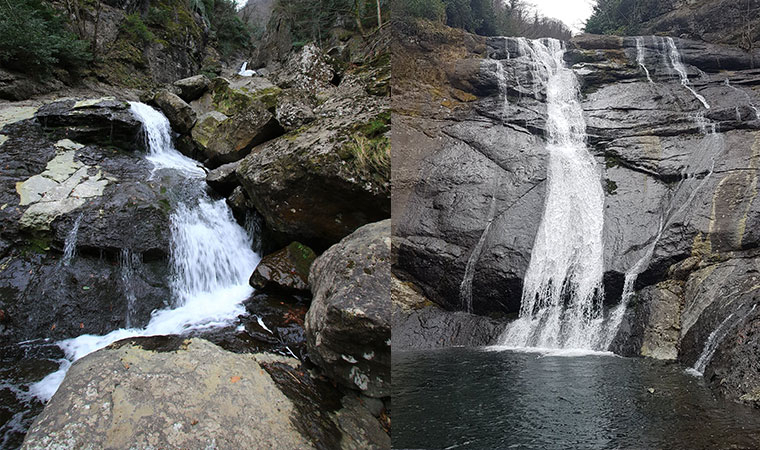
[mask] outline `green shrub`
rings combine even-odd
[[[140,14],[133,14],[127,15],[126,19],[122,24],[122,29],[136,39],[146,43],[154,41],[155,37],[151,31],[147,27],[140,16]]]
[[[90,61],[92,57],[88,50],[89,44],[79,39],[66,29],[63,20],[58,13],[41,0],[7,0],[0,3],[0,65],[13,69],[42,76],[50,73],[53,68],[77,69]]]
[[[672,1],[668,0],[597,0],[592,15],[586,22],[584,31],[596,34],[631,35],[640,33],[641,24],[673,9]]]
[[[146,21],[148,25],[159,27],[163,27],[169,22],[170,18],[170,13],[168,10],[164,10],[160,8],[154,7],[150,7],[147,16]]]
[[[441,0],[395,0],[391,7],[392,12],[394,16],[399,15],[402,17],[413,17],[426,19],[439,22],[446,22],[446,4]]]

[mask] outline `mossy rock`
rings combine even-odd
[[[293,242],[286,247],[263,258],[250,278],[250,284],[254,287],[261,289],[293,291],[306,291],[310,288],[308,281],[310,268],[316,257],[315,252],[309,247],[298,242]]]

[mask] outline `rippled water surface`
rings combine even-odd
[[[393,353],[393,448],[467,449],[760,449],[760,410],[717,399],[706,386],[702,379],[688,375],[680,365],[649,360],[600,355],[564,356],[479,349],[451,349],[438,351]]]

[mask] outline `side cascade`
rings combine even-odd
[[[637,62],[642,69],[643,69],[650,84],[655,84],[651,77],[648,69],[645,64],[645,57],[646,59],[645,49],[643,45],[643,38],[637,36],[636,40],[637,58]]]
[[[658,38],[665,41],[663,47],[667,48],[667,54],[669,58],[670,65],[678,74],[680,78],[681,84],[683,86],[687,89],[701,102],[705,109],[710,109],[710,106],[704,97],[695,91],[692,87],[688,78],[686,68],[682,62],[681,56],[673,38],[668,37],[666,38]]]
[[[147,105],[135,102],[131,104],[131,112],[142,122],[148,149],[147,159],[154,164],[153,175],[159,174],[162,179],[171,179],[170,198],[175,199],[171,221],[170,263],[172,270],[170,307],[154,312],[149,322],[143,328],[136,328],[130,323],[127,328],[117,329],[105,335],[84,335],[56,343],[64,350],[66,358],[60,362],[60,369],[30,386],[30,393],[45,402],[55,393],[71,363],[118,340],[138,336],[180,334],[233,325],[239,316],[247,313],[242,303],[254,292],[248,283],[248,277],[261,259],[252,249],[253,241],[244,228],[238,225],[224,199],[214,200],[206,193],[205,174],[197,162],[182,155],[173,147],[169,122],[164,115]],[[139,264],[139,257],[126,250],[122,255],[122,278],[125,285],[129,285],[133,273]]]
[[[603,215],[604,195],[597,166],[586,145],[586,127],[580,102],[579,84],[575,74],[564,62],[564,47],[560,41],[552,39],[535,40],[519,39],[520,56],[528,57],[537,96],[539,83],[546,88],[547,120],[547,148],[549,155],[546,196],[543,215],[534,244],[529,265],[525,276],[519,319],[510,324],[502,338],[502,345],[514,348],[532,347],[537,348],[602,350],[603,318]]]

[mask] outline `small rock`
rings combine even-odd
[[[236,175],[236,169],[239,162],[234,162],[225,164],[209,172],[206,177],[206,182],[215,190],[225,196],[230,195],[239,184]]]
[[[312,249],[297,242],[292,242],[290,245],[274,253],[264,257],[251,276],[250,281],[251,286],[261,289],[278,289],[304,291],[309,289],[308,277],[310,268],[316,257]]]
[[[173,85],[179,89],[179,97],[188,103],[201,97],[208,89],[211,83],[211,81],[204,75],[198,75],[186,78],[174,82]]]

